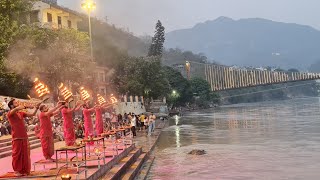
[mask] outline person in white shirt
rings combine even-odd
[[[7,113],[10,109],[8,105],[8,99],[6,98],[4,98],[4,101],[2,103],[2,107]]]
[[[149,117],[149,122],[148,135],[150,136],[153,131],[154,133],[155,125],[156,117],[151,111],[151,115]]]
[[[136,117],[133,115],[129,115],[128,118],[130,120],[131,128],[131,130],[134,138],[136,135]]]

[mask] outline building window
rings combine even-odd
[[[69,19],[68,22],[68,28],[72,28],[72,23]]]
[[[51,24],[52,20],[52,14],[48,13],[47,14],[47,22],[50,22]]]
[[[62,28],[62,19],[59,15],[58,18],[58,28]]]

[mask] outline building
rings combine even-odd
[[[61,28],[72,28],[77,30],[78,28],[78,22],[82,21],[81,15],[78,13],[69,9],[62,7],[57,5],[57,0],[45,0],[41,1],[36,1],[33,6],[33,10],[29,16],[27,16],[27,22],[31,24],[35,23],[43,27],[48,28],[58,29]]]
[[[105,67],[101,67],[97,66],[95,72],[95,76],[96,92],[104,96],[108,94],[108,87],[110,82],[110,78],[109,78],[112,73],[110,69]]]

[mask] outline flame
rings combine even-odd
[[[99,94],[97,94],[98,100],[98,102],[100,105],[106,103],[106,101],[104,97]]]
[[[50,92],[48,88],[44,83],[40,82],[41,81],[37,78],[35,78],[34,82],[35,84],[34,88],[38,95],[39,98],[40,96],[40,98],[44,96],[45,95],[49,94]],[[32,98],[28,95],[28,96],[30,99]]]
[[[90,98],[90,95],[87,90],[83,89],[85,88],[83,87],[80,88],[80,92],[82,99],[82,100],[86,101],[87,100]]]
[[[112,103],[113,104],[118,102],[117,98],[113,96],[113,95],[112,93],[110,99]]]
[[[67,87],[66,88],[62,82],[59,87],[59,89],[61,93],[63,96],[64,100],[66,100],[67,101],[71,96],[72,98],[72,94],[73,95],[71,91],[69,91],[69,89]]]

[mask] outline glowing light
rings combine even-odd
[[[81,4],[81,7],[86,10],[90,12],[91,11],[95,9],[96,9],[96,3],[91,0],[87,0]]]
[[[49,94],[50,92],[48,88],[45,84],[38,80],[40,79],[36,78],[35,77],[34,84],[35,82],[34,88],[38,95],[39,98],[40,96],[40,98],[44,96]]]
[[[84,87],[81,87],[80,90],[80,92],[82,100],[86,101],[87,100],[90,98],[90,95],[87,90],[84,89]]]
[[[110,99],[112,104],[117,103],[118,102],[117,98],[113,96],[113,95],[112,93]]]
[[[69,100],[73,95],[71,91],[69,91],[69,89],[67,87],[66,88],[62,82],[59,87],[59,91],[60,91],[65,101]]]
[[[104,97],[99,94],[97,94],[98,102],[100,105],[106,103],[106,101]]]

